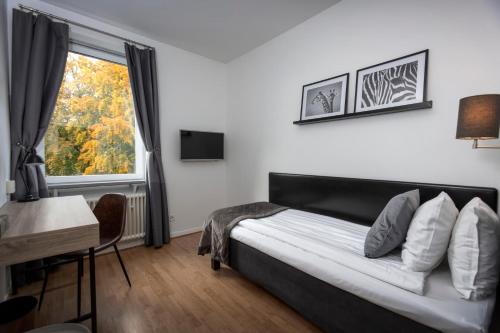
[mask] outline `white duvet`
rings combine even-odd
[[[380,280],[406,290],[423,295],[426,273],[406,271],[402,269],[403,265],[400,252],[397,251],[378,259],[369,259],[364,256],[364,243],[369,227],[325,216],[302,211],[289,209],[273,216],[257,220],[251,219],[244,220],[239,223],[239,227],[273,238],[293,246],[299,243],[301,250],[309,252]]]

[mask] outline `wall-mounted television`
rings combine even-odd
[[[222,160],[224,157],[224,133],[205,132],[186,130],[180,130],[181,148],[181,160],[189,161],[218,160]]]

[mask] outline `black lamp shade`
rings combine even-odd
[[[496,94],[490,94],[488,95],[481,95],[466,97],[461,99],[459,105],[459,111],[456,136],[457,139],[495,139],[499,137],[500,115],[500,95]]]
[[[35,153],[37,152],[33,150],[29,153],[29,154],[24,164],[27,165],[43,165],[44,163],[43,159]]]

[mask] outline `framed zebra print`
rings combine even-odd
[[[303,86],[302,95],[302,101],[300,119],[301,121],[310,120],[323,120],[345,114],[347,106],[347,99],[349,80],[349,73],[337,76],[309,84]]]
[[[375,111],[390,111],[417,109],[419,104],[425,102],[426,96],[426,83],[428,54],[428,50],[424,50],[416,53],[358,70],[356,82],[355,113]]]

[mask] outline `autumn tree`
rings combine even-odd
[[[51,176],[117,174],[133,173],[135,169],[135,123],[134,112],[127,67],[123,65],[76,54],[69,53],[63,81],[60,90],[54,113],[45,137],[45,158],[47,174]]]

